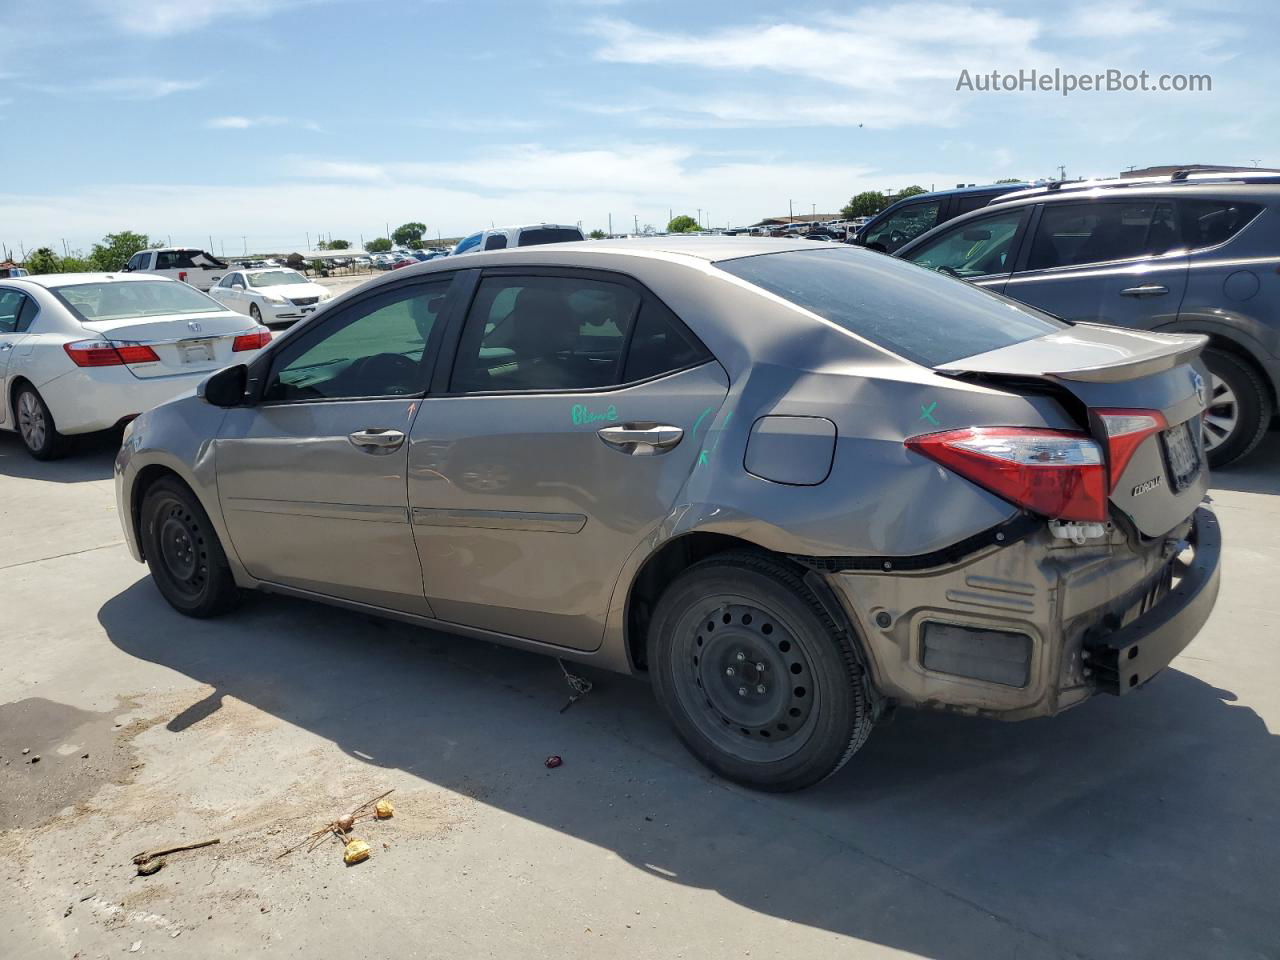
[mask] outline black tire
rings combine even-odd
[[[647,637],[649,666],[656,695],[688,750],[720,776],[758,789],[781,792],[806,788],[836,773],[864,743],[874,723],[871,694],[850,633],[838,626],[793,568],[763,555],[733,553],[717,555],[691,566],[672,581],[657,603]]]
[[[19,435],[31,456],[38,460],[45,461],[57,459],[65,455],[69,447],[68,439],[58,432],[54,418],[46,403],[35,388],[29,384],[23,384],[13,394],[13,410]]]
[[[1250,363],[1231,353],[1208,347],[1201,355],[1210,372],[1220,383],[1210,382],[1207,415],[1204,426],[1204,437],[1209,465],[1214,469],[1227,465],[1247,455],[1261,442],[1269,426],[1273,407],[1270,393],[1260,375]],[[1224,429],[1223,423],[1230,423],[1230,429]]]
[[[146,492],[141,509],[141,541],[148,566],[159,591],[174,609],[187,616],[202,618],[217,616],[235,607],[240,599],[240,592],[236,585],[217,535],[208,516],[193,493],[180,480],[164,478],[155,482]]]
[[[251,304],[250,311],[250,318],[260,325],[262,325],[262,319],[260,311],[256,304]]]

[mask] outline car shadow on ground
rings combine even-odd
[[[1210,488],[1240,492],[1273,494],[1280,493],[1280,429],[1272,429],[1257,448],[1247,456],[1232,464],[1212,472]]]
[[[1017,956],[1263,956],[1280,940],[1273,895],[1280,854],[1274,799],[1280,789],[1280,751],[1261,718],[1231,695],[1173,668],[1125,699],[1099,698],[1058,718],[1010,724],[901,710],[834,779],[799,795],[767,795],[744,790],[709,775],[676,743],[644,683],[592,671],[597,689],[562,715],[567,691],[555,660],[291,599],[256,596],[236,613],[216,621],[189,621],[169,609],[146,578],[106,602],[98,616],[112,642],[129,655],[171,668],[217,690],[168,721],[173,736],[200,737],[200,723],[230,695],[323,738],[367,763],[402,771],[615,853],[638,869],[676,884],[706,888],[760,913],[942,960]],[[564,767],[550,772],[542,763],[549,753],[564,756]]]
[[[121,430],[116,429],[68,438],[69,448],[65,457],[50,461],[39,461],[31,457],[18,434],[0,430],[0,475],[21,479],[32,479],[60,483],[74,483],[112,478],[114,460],[121,444]]]

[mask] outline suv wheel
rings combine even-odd
[[[655,692],[684,744],[703,762],[720,775],[752,787],[775,791],[795,790],[815,784],[839,770],[868,737],[873,721],[870,694],[850,636],[834,623],[822,605],[791,568],[764,556],[734,553],[715,556],[690,567],[672,582],[657,604],[649,630],[648,653]]]
[[[19,434],[30,454],[37,460],[53,460],[66,453],[66,438],[58,432],[51,412],[35,388],[29,385],[22,385],[14,395],[14,408]]]
[[[141,540],[149,569],[161,594],[179,612],[192,617],[208,618],[222,613],[237,605],[240,596],[216,533],[206,513],[193,493],[180,480],[165,478],[157,481],[147,490],[141,509]]]
[[[1263,438],[1268,427],[1272,412],[1271,397],[1260,376],[1249,364],[1232,354],[1218,349],[1208,348],[1203,352],[1203,359],[1210,373],[1209,396],[1203,424],[1203,438],[1209,464],[1213,469],[1224,466],[1250,453]]]

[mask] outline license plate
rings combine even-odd
[[[1192,423],[1199,424],[1197,419],[1182,423],[1164,432],[1162,438],[1173,489],[1178,492],[1188,486],[1196,477],[1200,468],[1200,459],[1199,448],[1192,430]]]
[[[214,360],[214,340],[191,340],[179,342],[178,347],[181,362],[185,364],[207,362]]]

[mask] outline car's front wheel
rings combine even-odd
[[[1260,375],[1245,361],[1230,353],[1210,347],[1203,352],[1203,361],[1211,374],[1203,426],[1203,438],[1209,464],[1214,468],[1224,466],[1248,454],[1260,443],[1267,430],[1272,412],[1271,396]]]
[[[850,636],[833,622],[827,611],[792,568],[765,556],[737,552],[715,556],[690,567],[672,582],[657,603],[648,634],[648,658],[656,695],[685,745],[704,763],[723,777],[760,789],[783,791],[808,787],[837,772],[867,738],[873,722],[869,690]]]
[[[66,438],[58,432],[52,414],[44,400],[32,386],[24,384],[14,394],[14,409],[19,434],[31,456],[38,460],[53,460],[65,454],[67,447]]]
[[[203,618],[215,616],[234,607],[240,599],[240,594],[211,521],[195,496],[186,486],[176,479],[164,478],[155,482],[145,493],[141,510],[141,539],[146,560],[154,581],[163,596],[179,612],[189,616]]]
[[[262,324],[262,318],[260,310],[256,304],[251,304],[250,309],[250,316],[257,324]]]

